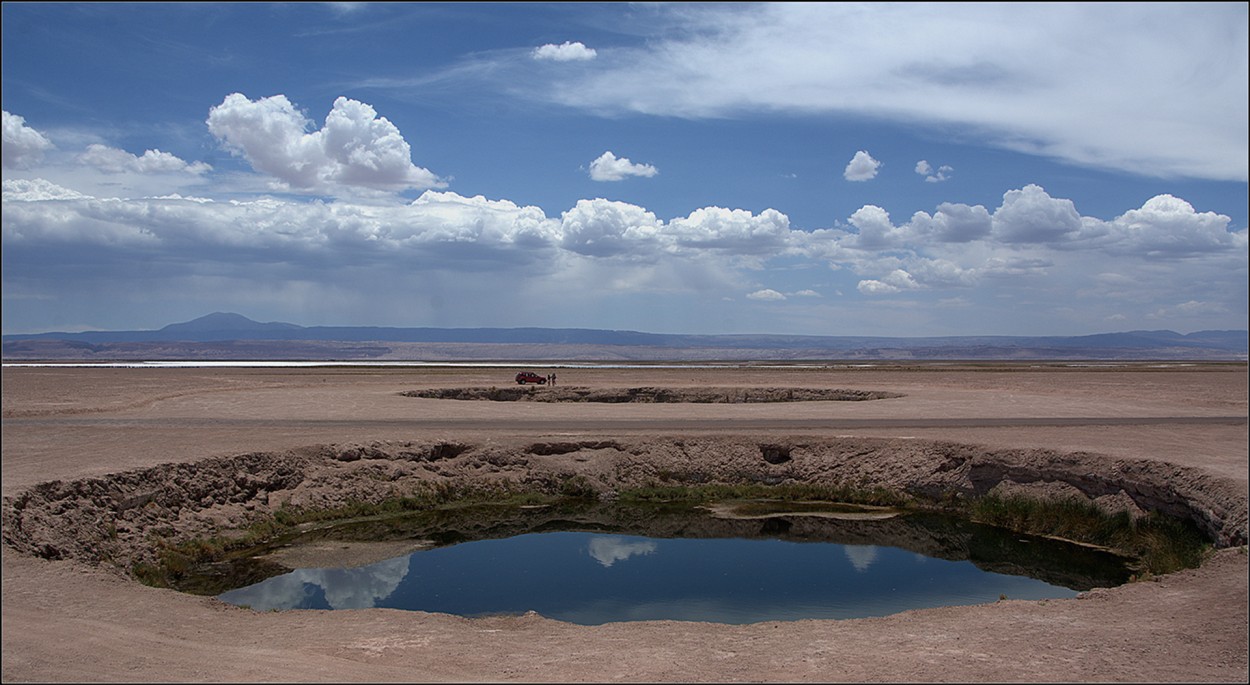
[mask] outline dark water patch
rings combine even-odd
[[[409,515],[351,522],[306,532],[197,570],[179,588],[259,609],[392,607],[472,616],[533,610],[548,617],[585,624],[648,619],[703,620],[726,623],[883,615],[913,608],[991,602],[1000,598],[1035,599],[1070,597],[1083,590],[1121,584],[1130,578],[1129,560],[1107,552],[938,515],[810,504],[801,512],[791,505],[704,508],[682,504],[617,504],[565,500],[551,505],[525,508],[483,505],[445,508]],[[288,565],[282,561],[303,549],[349,547],[363,542],[405,544],[420,550],[365,563]]]

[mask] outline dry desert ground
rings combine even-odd
[[[887,364],[871,366],[555,368],[562,389],[853,389],[897,394],[882,400],[755,403],[601,403],[468,401],[404,396],[413,389],[507,387],[518,367],[147,368],[6,367],[3,371],[3,681],[8,682],[613,682],[863,682],[1247,682],[1247,366],[1243,364]],[[101,560],[101,526],[115,526],[109,554],[136,553],[141,535],[157,523],[193,532],[263,513],[279,495],[327,505],[350,495],[378,495],[376,473],[388,473],[392,485],[433,478],[473,480],[506,473],[548,477],[578,475],[609,489],[625,465],[643,475],[659,467],[714,473],[717,469],[801,479],[846,472],[876,484],[909,488],[934,483],[971,490],[1006,485],[1129,497],[1146,506],[1173,507],[1199,518],[1221,546],[1202,567],[1061,600],[1022,601],[910,611],[882,618],[731,625],[668,621],[579,626],[532,615],[476,619],[386,609],[262,612],[138,583]],[[230,497],[187,499],[185,490],[222,474]],[[782,465],[759,459],[761,445],[784,445],[794,457]],[[396,456],[424,454],[420,465]]]

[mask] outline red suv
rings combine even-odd
[[[527,383],[536,383],[544,386],[547,382],[547,378],[532,372],[521,372],[517,374],[515,379],[517,383],[523,385]]]

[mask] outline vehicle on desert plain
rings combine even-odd
[[[518,384],[523,385],[527,383],[536,383],[541,385],[545,385],[548,379],[545,377],[532,372],[521,372],[517,374],[515,379]]]

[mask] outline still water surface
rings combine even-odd
[[[586,625],[625,621],[666,619],[737,624],[776,620],[839,619],[887,615],[911,609],[994,602],[1004,595],[1012,599],[1067,598],[1092,585],[1110,585],[1121,570],[1099,571],[1100,580],[1046,582],[1065,575],[1045,571],[1032,578],[1016,561],[972,560],[966,552],[940,558],[893,546],[788,540],[773,536],[682,538],[565,530],[522,533],[506,537],[458,542],[355,568],[299,569],[217,595],[224,601],[257,609],[346,609],[383,607],[474,616],[536,612],[546,617]],[[1064,563],[1049,549],[1064,549],[1051,541],[978,531],[993,538],[995,549],[1007,538],[1022,546],[1043,545],[1024,554],[1040,554],[1051,565]],[[985,570],[997,564],[1009,573]],[[1070,552],[1085,557],[1088,552],[1073,548]],[[969,537],[957,545],[966,549]]]

